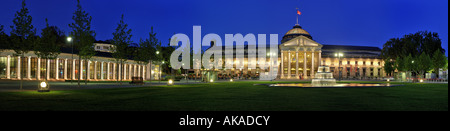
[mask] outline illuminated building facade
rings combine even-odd
[[[116,62],[111,53],[111,44],[107,43],[95,43],[96,55],[86,62],[87,61],[81,60],[81,71],[79,68],[79,59],[75,52],[72,59],[71,48],[61,47],[61,54],[55,59],[42,59],[37,57],[32,51],[25,54],[25,58],[23,57],[14,56],[14,50],[4,50],[0,52],[0,79],[7,79],[16,80],[22,77],[26,80],[42,80],[46,79],[51,80],[78,80],[80,73],[81,80],[100,81],[115,81],[120,78],[123,80],[131,80],[131,77],[142,77],[146,80],[155,80],[159,79],[159,65],[144,64],[139,64],[135,61],[131,59],[128,60],[124,63],[123,68]],[[154,72],[150,78],[150,71]]]
[[[294,80],[303,79],[312,79],[319,66],[324,65],[329,66],[335,78],[339,78],[339,64],[340,62],[341,76],[342,79],[380,79],[386,76],[383,69],[384,63],[380,56],[381,54],[381,49],[377,47],[361,46],[328,45],[323,45],[313,40],[312,36],[299,25],[296,25],[284,35],[279,46],[278,59],[278,63],[279,67],[274,69],[278,70],[278,74],[277,79],[290,79]],[[260,75],[260,73],[267,73],[269,69],[262,70],[258,67],[261,63],[257,60],[248,62],[248,45],[244,48],[245,56],[244,61],[232,60],[235,65],[243,62],[245,68],[240,68],[226,69],[213,69],[217,73],[218,79],[257,79]],[[198,77],[203,70],[190,70],[190,78]],[[249,68],[249,64],[257,64],[256,70]],[[342,58],[337,57],[337,54],[342,54]],[[266,59],[267,63],[262,63],[268,65],[269,61],[270,60]],[[234,49],[235,51],[241,49]],[[270,53],[267,54],[269,57]]]

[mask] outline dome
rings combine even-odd
[[[298,25],[296,25],[292,28],[294,29],[289,30],[283,37],[282,41],[280,42],[282,43],[286,42],[296,37],[300,36],[304,36],[311,39],[313,38],[311,36],[306,30],[302,29],[302,27]]]

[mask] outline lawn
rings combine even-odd
[[[153,87],[131,88],[99,89],[58,91],[53,91],[46,93],[39,93],[35,91],[13,92],[0,92],[0,110],[36,110],[40,111],[44,110],[85,111],[448,111],[448,84],[405,84],[404,86],[392,87],[364,88],[301,88],[269,87],[262,85],[256,85],[270,82],[226,82],[222,83],[212,83]]]

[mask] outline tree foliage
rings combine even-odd
[[[132,38],[131,29],[128,29],[128,24],[124,23],[123,17],[125,16],[122,13],[121,19],[117,25],[117,27],[113,33],[113,38],[111,42],[112,42],[113,46],[112,48],[113,54],[112,54],[115,59],[120,62],[125,62],[128,58],[127,59],[128,54],[128,50],[129,43],[132,43],[131,38]]]
[[[91,23],[92,17],[82,9],[81,5],[79,0],[77,0],[77,8],[75,12],[73,14],[72,18],[75,22],[68,25],[72,30],[69,34],[73,37],[72,41],[75,47],[78,51],[79,60],[79,64],[80,66],[81,64],[81,60],[84,59],[86,63],[86,64],[83,65],[87,67],[87,60],[89,59],[96,54],[94,47],[95,47],[94,43],[95,39],[95,33],[91,28]],[[78,76],[78,85],[79,85],[81,77],[81,73]],[[82,71],[81,70],[81,65],[78,70]]]
[[[394,62],[389,59],[385,59],[384,66],[384,68],[385,72],[389,74],[390,77],[392,73],[395,69],[394,66]]]
[[[132,36],[131,31],[133,30],[129,29],[128,28],[128,24],[125,23],[123,19],[124,19],[124,15],[122,13],[121,19],[117,25],[117,27],[113,33],[113,38],[111,41],[113,45],[111,48],[113,52],[112,55],[121,66],[120,66],[122,69],[119,71],[123,72],[123,64],[128,58],[128,56],[127,58],[129,52],[128,49],[129,43],[132,43],[131,38]],[[120,78],[118,80],[122,81],[122,77],[118,77]],[[119,69],[119,68],[117,69],[118,71]]]
[[[73,39],[73,43],[75,47],[79,52],[79,56],[83,59],[90,59],[95,53],[94,45],[95,37],[96,36],[95,31],[91,30],[91,25],[92,17],[82,9],[81,5],[79,0],[77,0],[77,9],[73,14],[72,18],[74,21],[74,23],[69,24],[69,27],[73,30],[69,33]]]
[[[35,54],[39,57],[45,59],[56,59],[57,57],[60,53],[60,47],[63,45],[65,36],[64,34],[58,27],[54,26],[49,26],[48,21],[49,20],[45,19],[46,23],[46,27],[43,29],[42,28],[41,37],[39,40],[40,41],[36,43],[35,50]]]
[[[439,73],[439,69],[444,67],[446,63],[444,62],[446,62],[446,58],[444,54],[438,50],[437,50],[433,53],[432,60],[432,67],[438,78]]]
[[[11,43],[11,48],[15,51],[16,55],[23,57],[25,53],[29,52],[29,51],[33,50],[33,48],[37,38],[35,34],[36,34],[36,29],[33,27],[32,22],[32,17],[33,16],[29,15],[29,11],[26,7],[26,5],[25,0],[22,0],[22,5],[20,10],[16,12],[15,17],[13,20],[13,26],[11,26],[12,31],[11,32],[11,38],[12,45]]]
[[[151,31],[149,34],[149,38],[148,38],[144,40],[140,40],[138,48],[135,49],[137,49],[136,52],[137,53],[134,59],[139,63],[143,64],[147,64],[149,61],[153,61],[157,60],[156,53],[156,49],[157,45],[159,42],[157,38],[156,37],[156,33],[154,33],[153,28],[154,27],[151,27]]]
[[[411,53],[412,57],[417,57],[423,53],[429,54],[433,54],[436,50],[441,51],[439,52],[444,53],[445,51],[442,47],[441,39],[440,39],[438,34],[434,32],[423,31],[419,31],[419,32],[412,34],[410,34],[406,35],[401,38],[392,38],[386,42],[383,46],[382,53],[381,55],[383,59],[394,59],[398,57],[405,57]]]
[[[415,59],[415,63],[413,65],[413,71],[414,71],[421,76],[419,77],[422,78],[423,78],[424,73],[430,70],[431,68],[432,70],[432,65],[430,64],[432,61],[430,57],[425,53],[423,53]]]
[[[10,48],[9,36],[4,32],[4,26],[2,25],[0,25],[0,52],[2,49],[6,49]]]

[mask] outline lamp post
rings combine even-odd
[[[183,69],[185,70],[185,77],[186,83],[188,83],[187,74],[186,70],[187,72],[187,69]],[[183,63],[182,65],[184,66],[186,64]]]
[[[160,52],[158,50],[157,49],[156,54],[158,57]],[[161,65],[162,64],[158,65],[161,66]],[[160,76],[159,79],[161,79]],[[150,81],[151,83],[151,78]],[[153,70],[152,68],[151,70]],[[151,74],[153,74],[152,72]],[[151,76],[150,75],[150,77],[151,77]],[[159,81],[160,83],[160,80]]]
[[[72,54],[71,52],[72,56],[72,62],[73,64],[73,59],[74,61],[73,56],[73,49],[74,47],[73,46],[72,37],[67,37],[67,40],[70,44],[71,42],[72,50]],[[71,85],[73,81],[73,77],[72,77],[71,78]],[[73,66],[72,69],[74,68]],[[72,70],[72,72],[73,72],[73,71]],[[73,73],[72,75],[73,76]]]
[[[165,63],[163,60],[161,65],[160,63],[159,69],[160,73],[159,71],[159,84],[161,81],[161,76],[162,70],[161,66]]]
[[[339,74],[339,79],[337,80],[341,81],[342,70],[341,67],[341,58],[343,57],[343,53],[339,52],[340,53],[335,53],[335,57],[338,57],[339,61],[339,68],[338,66]]]

